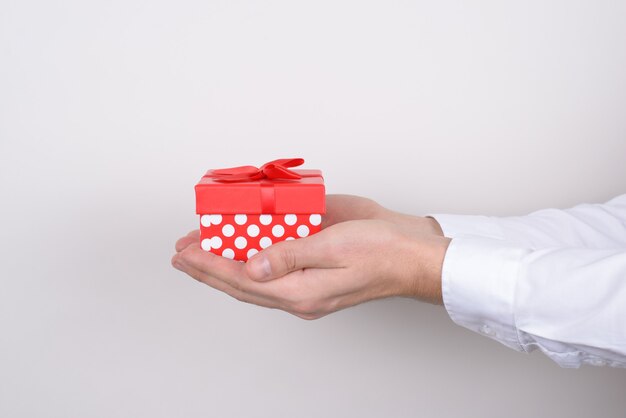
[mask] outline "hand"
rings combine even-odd
[[[440,226],[435,219],[404,214],[387,209],[370,199],[358,196],[337,194],[337,195],[326,195],[326,213],[323,218],[322,227],[326,227],[334,224],[351,220],[376,219],[389,221],[405,229],[406,231],[418,234],[431,234],[444,236]]]
[[[205,252],[199,246],[199,233],[195,231],[178,241],[172,264],[196,279],[243,301],[286,311],[305,319],[315,319],[335,311],[370,300],[392,296],[407,296],[434,303],[441,303],[441,267],[449,239],[433,235],[407,233],[405,228],[384,220],[371,219],[336,223],[307,238],[276,243],[254,256],[245,264]]]

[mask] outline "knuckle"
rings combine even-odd
[[[315,313],[303,313],[295,312],[294,315],[301,319],[309,321],[315,320],[320,318],[322,315]]]
[[[284,248],[280,253],[280,257],[282,264],[286,269],[288,271],[292,271],[297,269],[297,258],[296,254],[294,250],[290,248]]]
[[[312,317],[316,315],[319,309],[317,303],[308,300],[304,300],[295,303],[293,307],[294,312],[301,317]]]

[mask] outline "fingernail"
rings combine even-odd
[[[258,256],[252,258],[249,263],[250,272],[254,279],[265,279],[271,277],[271,268],[269,260],[264,256]]]

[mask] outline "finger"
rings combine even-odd
[[[322,228],[326,228],[335,224],[351,220],[360,219],[368,219],[375,218],[383,208],[373,200],[359,196],[342,194],[330,194],[326,196],[326,212],[322,219]]]
[[[261,295],[263,294],[260,284],[252,280],[247,276],[244,263],[226,258],[203,250],[198,243],[193,243],[179,253],[180,257],[180,262],[226,283],[230,286],[240,291]]]
[[[241,263],[192,247],[174,256],[172,263],[179,270],[183,270],[196,279],[210,286],[226,293],[239,300],[270,308],[280,309],[292,313],[289,297],[285,297],[285,286],[268,286],[269,284],[255,282],[241,273]],[[214,269],[213,272],[220,276],[210,274],[207,269],[211,261],[216,264],[235,265],[234,269],[227,273],[225,268]],[[277,280],[270,283],[279,284]],[[239,269],[239,275],[236,274]]]
[[[199,241],[200,234],[200,230],[196,230],[189,232],[186,236],[179,239],[176,243],[175,248],[177,252],[179,252],[183,250],[188,246],[193,243]]]
[[[324,228],[343,221],[347,220],[349,215],[347,208],[346,201],[351,198],[349,195],[333,194],[328,194],[325,201],[326,212],[322,218],[322,228]]]
[[[195,279],[240,301],[257,305],[269,308],[278,308],[276,301],[265,297],[245,292],[231,286],[227,283],[203,272],[190,265],[186,264],[179,254],[176,254],[172,259],[172,265],[179,270],[185,273]]]
[[[322,230],[321,232],[305,238],[279,242],[254,255],[245,265],[248,276],[254,280],[261,282],[267,281],[281,277],[288,273],[306,268],[328,268],[341,267],[333,250],[333,234],[331,230]]]

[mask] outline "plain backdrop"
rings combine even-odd
[[[71,1],[1,0],[0,9],[0,417],[38,417],[492,417],[623,417],[626,406],[626,371],[604,368],[562,369],[538,352],[523,355],[453,324],[444,308],[406,299],[375,301],[312,322],[240,302],[192,280],[169,266],[175,240],[196,227],[193,186],[207,168],[254,164],[285,157],[305,157],[306,167],[323,169],[328,192],[366,195],[395,210],[417,214],[436,212],[500,215],[524,214],[536,209],[604,201],[626,191],[626,3],[611,1],[193,1]]]

